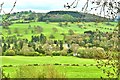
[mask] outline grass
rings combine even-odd
[[[57,63],[62,64],[82,64],[80,65],[85,64],[94,64],[97,62],[93,59],[90,59],[78,58],[70,56],[54,56],[52,57],[48,56],[34,57],[19,56],[1,56],[0,59],[2,60],[2,64],[0,64],[1,65],[17,65],[32,64],[53,64]]]
[[[102,77],[106,77],[104,73],[101,72],[103,71],[94,66],[89,67],[81,66],[54,66],[58,71],[63,72],[65,73],[67,78],[100,78],[102,75]],[[4,72],[8,74],[9,73],[11,78],[16,78],[15,75],[17,69],[18,71],[18,67],[6,67],[8,68],[4,67],[2,68],[6,71]],[[37,66],[36,68],[38,71],[42,69],[44,66]],[[31,71],[33,68],[34,67],[31,67]]]
[[[3,67],[3,68],[5,71],[5,73],[9,73],[10,75],[10,77],[15,78],[15,73],[19,66],[19,65],[34,64],[53,64],[57,63],[62,64],[81,64],[81,66],[61,66],[57,65],[55,66],[54,64],[54,66],[57,70],[61,72],[61,71],[66,73],[66,77],[69,78],[101,78],[99,77],[104,76],[105,78],[105,74],[101,73],[103,72],[95,66],[91,66],[87,67],[88,66],[82,66],[82,64],[94,64],[97,62],[93,59],[86,59],[78,58],[70,56],[56,56],[52,57],[48,56],[36,57],[32,57],[16,56],[4,56],[0,57],[2,60],[2,64],[0,65],[17,65],[17,68],[16,66],[10,67]],[[36,69],[41,70],[39,69],[43,69],[41,68],[45,66],[36,66]],[[33,69],[33,68],[34,67],[30,68]]]
[[[44,33],[47,37],[48,39],[51,33],[52,34],[55,36],[55,39],[61,39],[59,40],[63,39],[63,36],[59,34],[63,33],[68,34],[68,30],[71,29],[76,33],[78,33],[83,34],[85,30],[86,31],[90,30],[95,31],[97,29],[103,32],[109,32],[111,31],[116,27],[117,23],[113,22],[110,23],[114,25],[115,26],[107,25],[104,23],[98,23],[97,25],[93,25],[96,23],[92,22],[86,22],[85,24],[81,23],[77,23],[71,24],[73,23],[69,23],[67,24],[71,26],[70,27],[63,25],[65,26],[59,27],[57,22],[52,22],[48,24],[45,23],[47,22],[32,22],[30,23],[22,23],[18,24],[17,22],[17,24],[13,24],[10,26],[9,26],[11,30],[12,34],[10,35],[17,35],[14,33],[14,29],[17,28],[18,28],[19,32],[19,33],[23,35],[24,36],[19,38],[26,38],[26,36],[29,40],[31,39],[31,35],[39,35],[37,34],[32,34],[31,31],[33,29],[28,29],[28,26],[31,25],[32,27],[35,26],[39,25],[40,26],[43,28],[43,32],[41,33]],[[4,36],[8,36],[7,30],[6,29],[2,29],[2,32]],[[82,25],[88,29],[80,28],[77,26],[78,24]],[[54,33],[52,29],[53,27],[54,29],[54,27],[58,29],[58,32]],[[28,30],[28,34],[25,34],[25,30],[27,29]],[[109,29],[111,28],[112,30]],[[100,28],[101,27],[103,28]]]

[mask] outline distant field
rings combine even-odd
[[[62,64],[81,64],[79,65],[88,64],[96,64],[96,61],[94,59],[90,59],[78,58],[70,56],[52,56],[54,57],[47,56],[35,57],[31,56],[33,57],[21,56],[4,56],[0,57],[1,61],[2,59],[2,64],[0,64],[1,65],[17,65],[32,64],[53,64],[57,63]]]
[[[62,66],[56,65],[56,66],[54,65],[55,68],[59,71],[65,72],[68,79],[69,78],[100,78],[101,76],[105,77],[105,74],[102,73],[102,70],[99,69],[95,66],[83,66],[83,64],[88,64],[86,65],[92,64],[96,64],[96,61],[93,59],[85,59],[73,57],[63,56],[56,56],[52,57],[48,56],[38,57],[32,57],[16,56],[9,56],[11,57],[5,56],[1,56],[3,57],[0,57],[1,60],[2,58],[2,64],[0,65],[17,65],[17,68],[16,66],[12,67],[3,67],[3,68],[5,71],[5,73],[10,73],[11,75],[9,76],[14,77],[16,76],[14,75],[16,70],[18,69],[18,65],[36,64],[53,64],[57,63],[62,64],[81,64],[81,66]],[[40,70],[43,66],[36,66],[36,69]],[[32,68],[31,69],[32,71]]]
[[[82,23],[76,23],[78,22],[74,23],[70,23],[69,21],[68,26],[65,26],[64,23],[65,25],[64,21],[62,24],[63,24],[62,28],[61,26],[60,28],[59,23],[55,22],[51,22],[48,24],[45,23],[47,22],[32,22],[30,23],[23,23],[17,24],[19,23],[15,24],[14,24],[10,26],[9,26],[12,33],[11,35],[15,35],[17,34],[13,33],[15,28],[18,28],[19,32],[19,34],[20,34],[24,35],[20,38],[26,38],[31,39],[31,35],[39,35],[37,34],[32,34],[30,29],[28,29],[28,26],[31,25],[32,27],[37,26],[37,25],[42,27],[43,28],[43,32],[41,33],[44,33],[47,37],[47,38],[51,35],[49,34],[53,34],[55,37],[55,39],[61,39],[59,40],[63,39],[63,36],[59,34],[63,33],[68,34],[68,30],[71,29],[76,33],[80,33],[81,34],[85,32],[83,31],[87,31],[90,30],[95,31],[97,29],[103,32],[109,32],[111,31],[116,27],[117,23],[115,22],[111,22],[109,23],[115,26],[113,26],[109,25],[109,26],[104,23],[98,23],[96,26],[94,22],[85,22],[84,24]],[[2,32],[4,36],[8,36],[7,30],[6,29],[2,29]],[[54,33],[52,29],[53,28],[57,28],[58,30],[58,32]],[[78,24],[84,26],[82,27],[86,27],[86,29],[82,28],[80,28],[79,29]],[[28,30],[28,34],[25,34],[25,30]]]

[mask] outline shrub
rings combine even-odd
[[[84,58],[85,58],[85,48],[79,48],[77,51],[77,52],[79,55],[79,57]]]
[[[8,65],[8,67],[13,67],[13,65]]]
[[[5,52],[5,56],[15,56],[15,51],[11,49],[10,49]]]
[[[62,49],[64,50],[60,51],[62,56],[67,56],[67,51],[69,50],[65,49]]]
[[[73,56],[73,53],[68,53],[68,56]]]
[[[71,64],[71,66],[79,66],[79,64]]]
[[[52,29],[54,33],[58,32],[58,29],[54,27],[53,29],[52,27]]]
[[[67,26],[68,24],[68,22],[64,22],[66,23],[63,25]]]
[[[83,64],[83,66],[88,66],[85,64]]]
[[[39,64],[32,64],[35,66],[39,66]]]
[[[90,64],[90,66],[95,66],[92,64]]]
[[[59,22],[58,26],[62,27],[64,25],[60,22]]]
[[[19,55],[30,56],[39,56],[39,53],[34,51],[35,50],[31,47],[26,46],[28,45],[24,45],[20,52],[18,53]]]
[[[105,52],[103,48],[98,48],[100,47],[96,48],[93,48],[93,51],[92,49],[94,57],[101,58],[105,58],[106,53]]]
[[[55,37],[52,33],[49,37],[50,39],[54,39]]]
[[[69,35],[73,35],[74,33],[75,32],[71,29],[69,29],[68,32]]]
[[[26,66],[33,66],[33,64],[29,64]]]
[[[65,66],[70,66],[70,64],[62,64]]]
[[[39,53],[37,52],[28,52],[24,53],[24,56],[39,56]]]
[[[40,53],[39,56],[44,56],[44,54]]]
[[[92,50],[93,52],[93,49],[91,48],[86,48],[85,53],[85,57],[88,58],[94,58]]]
[[[78,57],[85,58],[99,58],[97,57],[101,58],[105,58],[105,52],[103,48],[79,48],[77,51],[78,55],[79,53]]]
[[[60,65],[62,64],[56,63],[53,65]]]
[[[48,20],[46,20],[46,24],[49,24],[51,22]]]
[[[17,51],[17,55],[23,55],[23,52],[19,51]]]
[[[2,67],[9,67],[7,65],[3,65]]]
[[[61,53],[58,51],[53,51],[52,54],[54,56],[60,56]]]

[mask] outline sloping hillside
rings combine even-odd
[[[81,21],[94,22],[98,20],[105,21],[108,19],[106,18],[104,18],[96,15],[85,13],[74,11],[51,11],[47,13],[38,13],[30,11],[20,11],[22,12],[18,12],[10,14],[9,16],[9,20],[13,22],[27,22],[25,21],[29,22],[33,21],[31,22],[37,21],[35,22],[40,21],[47,21],[47,20],[51,22],[66,22],[64,21],[71,22],[76,22]],[[6,17],[7,16],[9,15],[4,15],[2,15]]]
[[[48,20],[53,22],[57,22],[61,21],[59,22],[68,21],[74,21],[72,22],[76,21],[74,22],[79,21],[84,21],[91,22],[95,21],[99,19],[100,20],[104,20],[104,21],[108,19],[106,18],[104,18],[96,15],[84,13],[75,11],[51,11],[49,12],[44,16],[42,20],[44,21]]]

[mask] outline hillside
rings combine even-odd
[[[53,22],[57,22],[70,21],[75,22],[82,21],[93,22],[99,19],[100,20],[106,21],[107,19],[108,18],[104,18],[96,15],[85,13],[74,11],[51,11],[47,13],[42,20],[44,21],[48,20]]]
[[[58,22],[66,22],[64,21],[71,22],[76,22],[81,21],[79,22],[83,21],[90,22],[94,22],[99,19],[99,20],[104,21],[108,20],[107,19],[96,15],[84,13],[79,12],[75,11],[51,11],[47,13],[38,13],[30,11],[20,11],[22,12],[17,12],[10,14],[9,16],[9,20],[13,22],[19,22],[17,23],[28,22],[38,22],[43,21]],[[6,16],[8,16],[8,15],[4,15],[3,14],[4,19]]]

